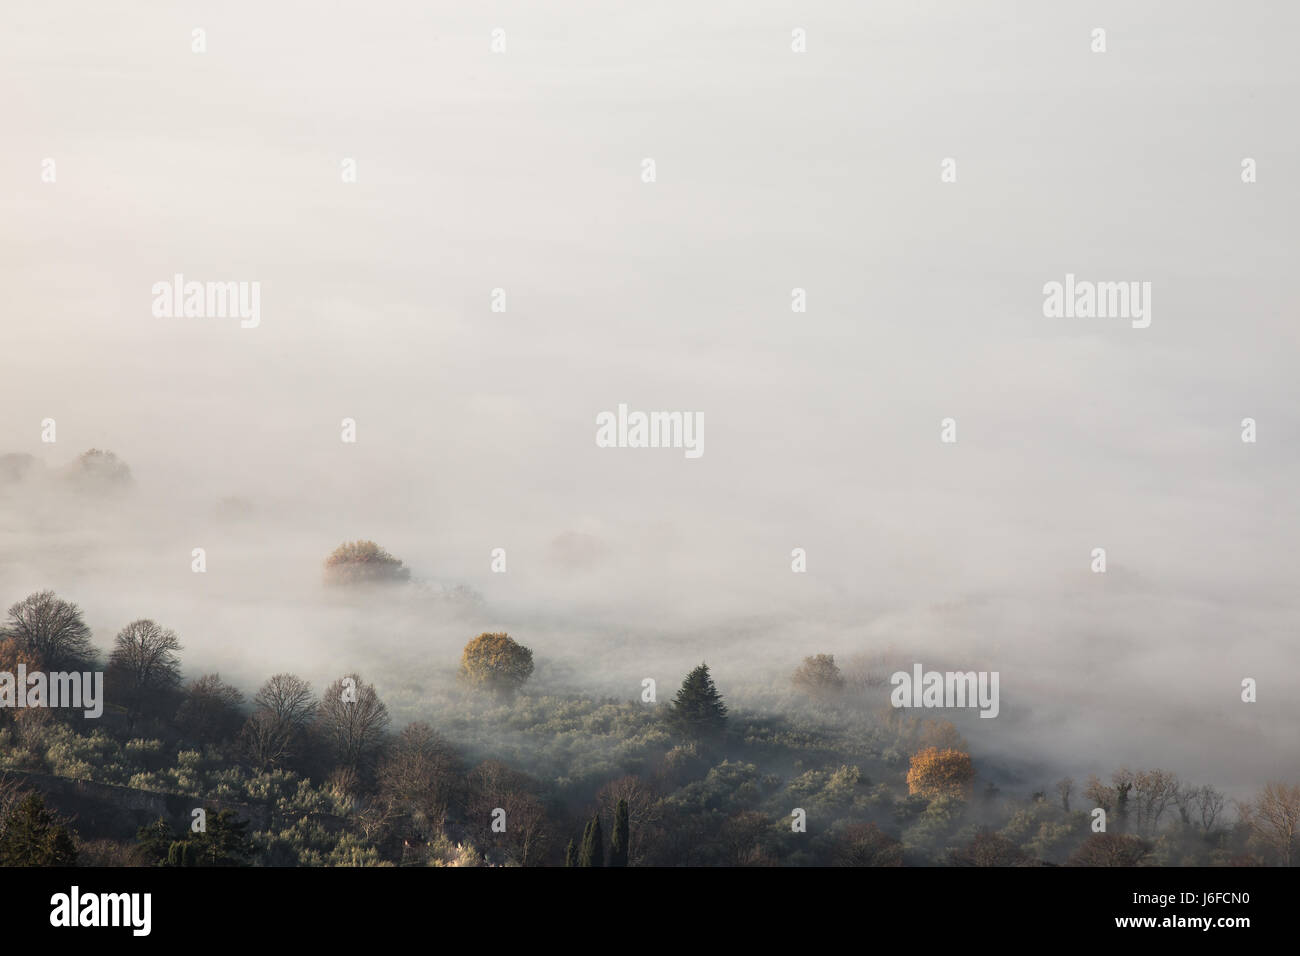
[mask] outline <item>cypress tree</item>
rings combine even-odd
[[[669,715],[669,723],[675,731],[684,736],[697,739],[718,736],[725,730],[727,708],[710,675],[707,665],[701,664],[692,670],[685,679],[674,700]]]
[[[610,857],[610,867],[626,867],[628,862],[630,827],[628,806],[626,799],[620,799],[617,807],[611,840]]]
[[[604,867],[604,853],[602,832],[598,813],[592,819],[586,827],[579,856],[579,867]]]
[[[565,853],[565,867],[578,867],[578,850],[572,838],[568,844]]]

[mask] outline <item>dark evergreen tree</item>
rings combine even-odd
[[[0,824],[0,866],[27,867],[74,866],[77,860],[77,850],[70,831],[55,814],[46,808],[44,801],[39,794],[31,793],[16,806]]]
[[[248,833],[249,821],[239,821],[233,810],[223,809],[216,813],[208,812],[205,832],[193,835],[195,865],[212,866],[238,866],[247,865],[254,854],[254,847]]]
[[[628,863],[628,855],[630,831],[628,806],[626,799],[620,799],[617,807],[611,841],[609,866],[614,867],[626,867]]]
[[[160,818],[153,823],[142,827],[137,832],[137,841],[145,857],[154,865],[162,865],[169,860],[171,846],[178,839],[164,819]]]
[[[707,665],[701,664],[691,671],[685,679],[672,704],[669,716],[670,726],[679,734],[694,739],[699,739],[720,736],[725,729],[727,709],[711,678]]]
[[[592,819],[585,828],[582,844],[579,855],[579,867],[604,867],[604,852],[602,832],[598,813]]]
[[[577,847],[572,839],[568,843],[565,853],[565,867],[578,867],[578,852]]]

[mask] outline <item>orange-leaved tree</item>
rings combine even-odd
[[[519,689],[533,672],[533,655],[530,649],[518,643],[503,632],[499,633],[483,633],[469,642],[464,649],[460,669],[460,678],[469,685],[490,690],[500,695],[509,696]]]
[[[975,774],[974,768],[969,754],[957,749],[929,747],[916,753],[912,758],[907,778],[910,794],[928,797],[951,796],[965,799],[969,797]]]

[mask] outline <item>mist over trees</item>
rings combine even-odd
[[[707,663],[687,670],[672,701],[602,698],[548,687],[527,693],[536,665],[533,650],[503,632],[482,632],[443,663],[450,694],[421,703],[428,716],[395,727],[379,686],[352,672],[329,682],[317,697],[310,683],[290,671],[273,672],[249,695],[214,671],[185,680],[182,637],[149,617],[123,623],[107,649],[104,718],[89,721],[65,710],[0,708],[0,858],[18,866],[45,860],[114,866],[655,866],[1059,866],[1294,865],[1300,858],[1300,785],[1273,781],[1248,800],[1232,801],[1210,784],[1186,782],[1164,767],[1121,768],[1077,786],[1071,777],[1003,793],[1007,775],[972,749],[953,723],[868,703],[879,663],[855,659],[848,679],[830,654],[809,655],[794,671],[774,669],[769,691],[742,704],[724,698]],[[0,643],[0,673],[50,658],[93,666],[102,658],[78,606],[43,590],[12,604]],[[99,784],[206,806],[207,833],[190,832],[184,819],[153,816],[126,833],[89,824],[124,812],[84,802]],[[51,780],[77,781],[81,796],[36,783]],[[1094,809],[1106,812],[1106,829],[1096,829]]]

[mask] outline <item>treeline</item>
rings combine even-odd
[[[140,618],[121,627],[103,660],[107,701],[102,719],[91,719],[74,710],[0,708],[0,863],[189,866],[294,865],[573,866],[709,865],[976,866],[1073,865],[1291,865],[1296,859],[1300,787],[1271,782],[1252,800],[1234,804],[1212,786],[1186,784],[1165,770],[1120,771],[1077,787],[1069,778],[1035,792],[1007,795],[990,783],[998,768],[980,765],[952,723],[869,710],[829,654],[810,657],[784,682],[782,704],[758,712],[725,702],[706,664],[686,674],[672,701],[660,704],[525,693],[534,665],[532,651],[504,633],[481,634],[467,643],[459,663],[463,699],[429,705],[428,718],[395,730],[377,689],[357,674],[345,675],[319,691],[294,673],[273,674],[248,698],[214,673],[184,680],[181,637],[154,621]],[[0,631],[0,673],[96,670],[102,663],[78,607],[43,591],[12,605]],[[42,773],[188,797],[184,818],[153,820],[129,839],[89,831],[55,812],[31,786],[7,770]],[[232,808],[265,807],[257,825]],[[386,556],[362,548],[362,558],[392,568]]]

